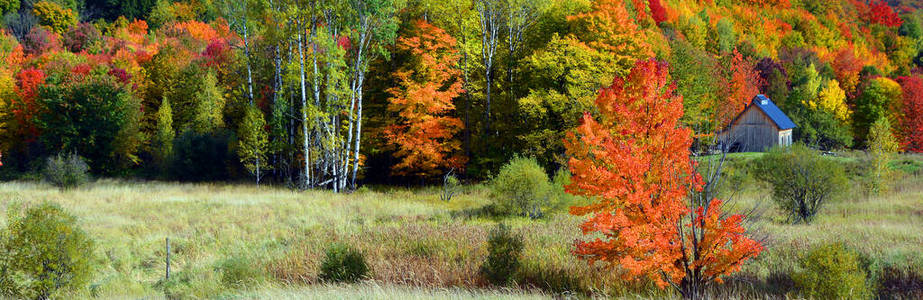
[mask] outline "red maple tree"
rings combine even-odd
[[[735,49],[733,53],[728,67],[727,74],[729,80],[725,82],[725,93],[726,97],[716,110],[717,117],[720,127],[726,126],[735,117],[746,108],[747,104],[751,101],[754,96],[760,93],[760,86],[762,86],[762,79],[754,61],[746,58]]]
[[[898,80],[902,87],[903,93],[903,113],[900,130],[902,135],[904,150],[914,152],[923,152],[923,79],[918,75],[907,77],[900,77]]]
[[[457,41],[443,30],[424,21],[418,21],[406,36],[397,39],[397,49],[409,57],[409,61],[393,73],[398,82],[398,86],[388,90],[392,96],[389,100],[388,111],[396,113],[398,117],[383,132],[395,150],[394,156],[402,160],[392,168],[397,174],[424,177],[435,175],[444,168],[461,168],[467,159],[457,151],[461,148],[461,142],[454,137],[464,126],[461,120],[451,115],[455,108],[453,100],[462,93],[461,71],[455,68],[460,57],[455,47]]]
[[[899,27],[903,22],[898,15],[886,2],[882,1],[874,1],[869,6],[869,14],[868,18],[870,23],[884,25],[890,27]]]
[[[597,201],[586,206],[571,207],[571,214],[591,217],[580,226],[584,234],[603,236],[589,241],[577,240],[574,254],[592,264],[600,260],[612,267],[620,267],[626,280],[649,279],[661,287],[674,286],[685,296],[700,295],[709,282],[721,282],[721,276],[737,271],[743,262],[759,253],[762,247],[759,243],[745,236],[741,215],[724,216],[720,209],[722,200],[686,201],[690,191],[702,190],[703,180],[695,171],[689,150],[693,140],[691,130],[680,125],[679,120],[683,113],[682,96],[676,94],[674,85],[668,82],[669,66],[665,63],[651,59],[638,62],[625,78],[616,78],[610,87],[602,89],[596,101],[599,112],[598,118],[585,114],[581,125],[565,139],[573,179],[566,189],[571,194],[591,197]]]
[[[16,134],[20,135],[27,142],[34,141],[38,134],[38,129],[34,124],[33,120],[38,112],[38,106],[36,102],[38,94],[39,87],[45,84],[45,73],[41,70],[31,67],[21,71],[16,75],[17,83],[15,91],[18,97],[17,101],[12,101],[12,113],[17,125]]]

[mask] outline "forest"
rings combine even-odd
[[[923,132],[923,3],[911,0],[333,0],[0,0],[0,207],[7,209],[0,249],[0,296],[32,298],[163,295],[169,298],[229,296],[258,284],[273,287],[250,298],[296,297],[272,284],[352,282],[404,286],[385,295],[337,294],[341,297],[401,298],[450,286],[466,297],[625,296],[702,298],[719,297],[895,298],[923,296],[923,259],[912,245],[923,240],[912,228],[919,228]],[[763,153],[729,153],[721,136],[761,93],[794,122],[793,146],[768,149]],[[73,262],[98,266],[72,269],[73,279],[26,279],[32,256],[14,256],[28,235],[70,224],[83,224],[91,234],[47,249],[66,248]],[[863,247],[858,234],[839,242],[823,237],[823,226],[853,231],[852,212],[863,218],[882,216],[900,228]],[[108,221],[133,223],[152,206],[207,225],[200,228],[161,215],[146,229],[108,229]],[[279,201],[249,212],[225,211],[232,232],[208,211],[272,198]],[[178,231],[179,279],[170,279],[170,248],[160,249],[170,230]],[[422,260],[444,264],[400,280],[400,270]],[[172,197],[177,207],[146,202],[145,190]],[[764,217],[752,214],[763,198],[771,199],[776,209]],[[83,259],[77,253],[94,251],[94,238],[106,253]],[[437,240],[439,230],[456,231],[458,240]],[[329,207],[333,218],[304,205]],[[137,248],[119,248],[119,239],[132,241]],[[54,291],[70,284],[79,287],[62,295]],[[555,254],[529,252],[543,244]],[[497,286],[513,287],[509,294],[494,294]],[[389,232],[392,225],[421,235]],[[828,255],[846,263],[824,266]],[[391,234],[400,240],[377,248]],[[841,281],[848,291],[829,290]],[[193,237],[208,230],[212,240]],[[809,227],[803,237],[789,231]],[[101,209],[81,207],[78,198]],[[483,223],[501,223],[488,232]],[[799,245],[793,253],[779,245]],[[433,244],[414,244],[422,236]],[[257,217],[261,227],[245,221]],[[896,239],[893,250],[881,249]]]

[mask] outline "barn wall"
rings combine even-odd
[[[750,106],[737,120],[732,126],[730,135],[731,139],[730,144],[739,144],[739,151],[746,152],[759,152],[764,151],[778,144],[780,135],[777,127],[771,119],[754,106]]]

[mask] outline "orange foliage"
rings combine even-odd
[[[600,0],[594,2],[593,7],[590,12],[569,16],[568,20],[574,23],[585,31],[578,35],[581,41],[587,42],[590,47],[601,52],[614,54],[616,62],[628,64],[638,59],[654,56],[650,45],[645,42],[644,34],[633,21],[621,0]]]
[[[573,182],[565,188],[569,193],[591,197],[598,201],[590,205],[570,208],[573,215],[591,215],[581,226],[584,235],[603,235],[591,241],[577,240],[574,254],[593,263],[597,261],[607,262],[609,267],[620,266],[627,281],[646,277],[662,288],[670,284],[685,285],[694,273],[697,280],[720,281],[720,277],[737,271],[745,260],[759,252],[761,245],[743,235],[742,216],[736,215],[723,218],[720,210],[721,200],[714,200],[702,207],[688,208],[684,202],[690,188],[700,190],[703,180],[694,172],[689,150],[692,143],[692,131],[680,125],[679,120],[683,113],[683,97],[674,93],[675,88],[668,80],[668,65],[652,60],[638,61],[626,78],[615,78],[612,86],[601,90],[596,102],[599,112],[599,120],[586,113],[582,123],[565,141]],[[701,244],[692,245],[693,239]]]
[[[423,21],[418,21],[408,35],[397,39],[397,50],[408,53],[411,60],[393,73],[400,86],[388,90],[392,96],[389,100],[388,111],[397,113],[398,117],[384,132],[389,141],[396,149],[394,156],[402,160],[392,168],[397,174],[424,177],[437,175],[442,168],[461,168],[468,159],[457,153],[462,143],[453,137],[465,126],[458,118],[450,116],[455,107],[452,100],[463,92],[460,77],[460,70],[455,68],[459,59],[455,40],[441,29]]]
[[[760,94],[759,86],[762,86],[762,79],[758,71],[755,67],[755,62],[749,59],[745,59],[735,48],[728,72],[729,79],[726,83],[725,89],[726,99],[716,111],[718,115],[718,120],[722,127],[726,125],[741,112],[755,95]]]
[[[903,94],[903,111],[900,130],[902,133],[904,150],[919,153],[923,152],[923,78],[918,75],[907,77],[902,77],[897,80],[901,83]]]

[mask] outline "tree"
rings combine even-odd
[[[14,298],[49,299],[59,294],[55,293],[59,290],[82,290],[90,280],[93,269],[94,242],[87,233],[80,228],[76,218],[63,210],[59,205],[46,202],[30,208],[19,216],[13,214],[0,245],[0,295]]]
[[[871,160],[871,170],[869,191],[873,194],[878,194],[887,191],[892,177],[891,171],[889,165],[893,155],[900,149],[897,139],[894,137],[890,123],[887,118],[880,118],[870,127],[868,146],[868,150]]]
[[[896,12],[892,9],[890,5],[883,1],[873,1],[870,5],[870,13],[868,18],[870,23],[879,24],[884,25],[890,27],[900,27],[902,23],[901,19]]]
[[[244,166],[255,178],[258,186],[262,177],[261,168],[265,168],[267,147],[269,142],[266,130],[266,123],[262,111],[257,107],[253,105],[249,105],[245,109],[243,118],[238,126],[238,140],[239,138],[238,153],[240,159]]]
[[[20,5],[20,1],[18,0],[0,0],[0,16],[6,15],[7,12],[14,12],[19,10]]]
[[[683,203],[690,189],[701,189],[701,177],[694,171],[689,149],[692,143],[692,131],[679,124],[683,109],[682,96],[675,94],[675,88],[668,80],[668,65],[652,59],[638,62],[626,77],[615,79],[611,87],[602,89],[595,103],[599,111],[598,120],[586,113],[581,125],[566,139],[566,147],[571,158],[569,164],[573,177],[566,189],[571,194],[593,197],[598,200],[588,206],[571,207],[571,214],[592,216],[581,226],[583,233],[604,236],[590,241],[576,241],[575,255],[590,262],[603,261],[610,267],[621,266],[625,280],[648,278],[662,288],[671,285],[688,298],[701,297],[708,284],[738,270],[743,262],[760,251],[761,246],[744,235],[741,215],[725,215],[720,211],[721,200],[710,199],[689,208]],[[704,242],[700,245],[693,245],[693,241]]]
[[[71,9],[62,7],[55,2],[47,1],[41,1],[34,4],[32,8],[32,12],[38,19],[40,25],[48,27],[52,31],[59,34],[63,34],[71,27],[77,24],[78,20],[77,14]]]
[[[503,23],[504,8],[499,0],[476,0],[475,5],[478,13],[481,37],[481,62],[484,68],[485,91],[486,96],[485,123],[484,135],[491,136],[491,98],[494,58],[500,37],[500,29]]]
[[[392,167],[396,174],[427,177],[443,173],[447,169],[461,169],[466,161],[465,157],[460,155],[461,143],[455,136],[463,129],[463,122],[452,114],[456,108],[453,102],[463,91],[459,70],[455,68],[459,59],[455,46],[456,41],[441,29],[423,21],[417,21],[404,37],[398,38],[396,47],[398,52],[406,53],[410,59],[392,73],[399,85],[390,89],[388,112],[397,113],[397,118],[391,118],[391,123],[384,132],[391,145],[396,148],[394,156],[402,161]]]
[[[888,78],[883,77],[879,77],[870,80],[863,89],[861,94],[856,100],[856,108],[854,126],[857,138],[861,140],[867,140],[867,135],[872,124],[877,120],[881,118],[888,118],[890,123],[896,123],[901,112],[899,108],[903,99],[901,86],[896,82]]]
[[[759,87],[762,85],[762,79],[753,61],[745,58],[735,49],[731,55],[730,64],[726,73],[728,78],[724,87],[726,96],[722,103],[715,110],[717,117],[720,123],[714,130],[719,130],[728,125],[732,120],[736,116],[743,111],[753,98],[760,93]]]
[[[177,99],[173,108],[175,112],[174,120],[178,123],[176,127],[194,131],[198,133],[206,133],[213,132],[217,129],[224,127],[223,111],[226,103],[222,92],[218,85],[218,81],[215,74],[210,71],[199,71],[192,68],[183,72],[190,81],[184,82],[177,92],[172,95],[169,99]]]
[[[789,219],[793,224],[810,223],[825,204],[833,199],[846,188],[847,181],[844,168],[837,162],[823,157],[816,151],[801,144],[796,144],[788,148],[776,147],[755,162],[755,173],[759,179],[770,184],[773,190],[772,198],[782,212],[789,215]]]
[[[637,60],[645,59],[654,56],[651,47],[646,41],[644,34],[632,20],[622,0],[595,0],[590,11],[568,17],[569,22],[574,26],[576,35],[590,47],[604,53],[608,53],[614,55],[610,63],[616,66],[616,76],[624,76]]]
[[[136,164],[138,160],[136,153],[140,140],[137,124],[140,120],[140,101],[136,98],[124,87],[116,85],[113,78],[90,78],[87,82],[48,85],[40,89],[39,101],[44,109],[37,117],[36,122],[42,134],[40,139],[49,152],[75,152],[86,156],[93,172],[97,174],[112,174],[124,167]]]
[[[903,77],[899,78],[903,92],[903,115],[900,124],[900,129],[903,139],[903,145],[905,150],[913,152],[923,152],[923,77],[916,75],[909,77]]]
[[[171,104],[168,98],[164,98],[155,115],[156,126],[152,140],[151,146],[155,163],[162,173],[166,171],[172,158],[173,146],[173,142],[175,138],[175,131],[173,127],[173,113]]]
[[[14,121],[13,128],[10,129],[13,133],[21,138],[23,142],[28,142],[33,141],[39,136],[39,131],[34,122],[34,119],[39,111],[39,104],[36,102],[38,97],[39,88],[45,84],[46,74],[41,70],[30,67],[19,72],[16,77],[17,82],[16,93],[19,101],[13,100],[11,104],[12,117]]]

